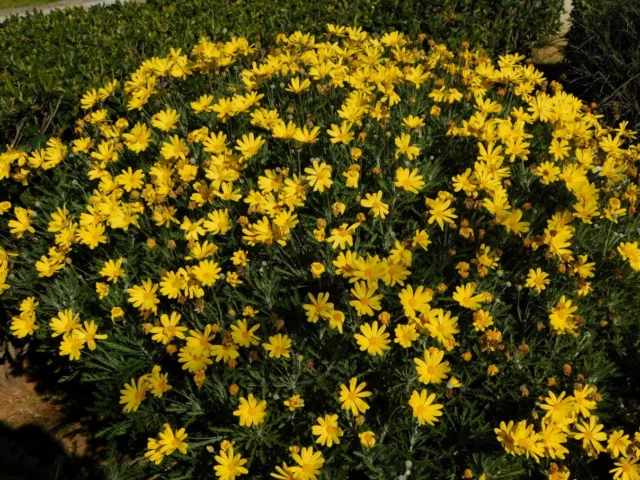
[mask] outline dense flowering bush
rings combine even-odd
[[[637,388],[632,378],[638,366],[639,230],[637,216],[639,150],[624,123],[614,129],[600,125],[597,115],[516,55],[501,56],[496,65],[481,51],[451,52],[443,45],[393,32],[377,37],[359,29],[331,26],[322,40],[300,33],[280,35],[273,51],[258,51],[241,37],[220,44],[203,39],[190,52],[149,59],[127,79],[116,79],[85,94],[81,104],[87,115],[77,122],[77,139],[68,145],[55,138],[36,151],[8,150],[0,156],[0,183],[17,200],[1,202],[0,297],[11,313],[10,332],[22,342],[34,337],[60,371],[95,386],[94,410],[111,423],[100,435],[126,443],[130,455],[144,454],[146,469],[165,478],[271,478],[295,480],[361,478],[582,478],[586,476],[640,479]],[[125,105],[130,113],[120,119],[110,112]]]

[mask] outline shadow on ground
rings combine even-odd
[[[104,447],[94,441],[92,433],[96,431],[99,422],[83,408],[85,394],[71,382],[61,385],[45,361],[36,351],[18,352],[0,361],[0,480],[36,479],[41,480],[55,479],[59,480],[89,478],[99,480],[105,477],[100,472],[100,454],[104,452]]]

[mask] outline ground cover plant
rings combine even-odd
[[[48,355],[51,370],[68,382],[80,381],[94,392],[91,407],[108,425],[98,434],[137,462],[142,478],[273,478],[297,480],[359,478],[636,478],[640,477],[637,406],[639,253],[637,144],[627,125],[605,126],[596,113],[514,54],[493,59],[465,43],[456,51],[425,37],[329,25],[325,35],[281,34],[268,52],[237,36],[221,43],[203,39],[191,49],[145,60],[129,77],[111,78],[84,93],[72,141],[49,137],[41,149],[7,149],[0,157],[0,185],[14,196],[1,204],[0,288],[11,335]]]

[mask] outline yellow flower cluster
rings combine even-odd
[[[32,177],[69,159],[82,159],[88,166],[83,209],[72,215],[65,204],[48,213],[49,252],[30,266],[45,280],[72,266],[74,251],[94,252],[100,282],[95,282],[96,299],[109,305],[112,321],[141,317],[141,330],[202,388],[209,368],[250,368],[253,361],[304,363],[297,349],[304,340],[286,328],[295,321],[277,317],[277,300],[263,283],[270,273],[286,269],[312,286],[299,303],[304,326],[348,339],[355,355],[380,363],[396,352],[424,388],[405,390],[404,409],[409,421],[434,427],[466,379],[456,361],[470,362],[471,352],[456,353],[462,343],[487,356],[504,350],[502,321],[497,319],[499,287],[490,279],[504,275],[503,242],[513,241],[526,263],[521,286],[537,296],[552,285],[551,267],[567,279],[556,287],[562,291],[544,310],[552,335],[578,337],[585,322],[574,299],[589,296],[597,263],[581,252],[577,232],[599,220],[613,225],[636,213],[640,148],[629,144],[636,136],[623,122],[616,130],[601,127],[596,115],[557,84],[548,85],[542,74],[517,55],[505,55],[494,65],[484,54],[464,48],[457,55],[432,41],[428,50],[397,31],[374,37],[358,28],[328,26],[331,41],[322,42],[307,34],[280,35],[278,48],[249,65],[255,49],[242,37],[224,43],[201,40],[188,55],[173,49],[167,57],[147,59],[123,85],[124,101],[135,122],[115,117],[105,103],[121,93],[117,80],[85,94],[80,105],[88,112],[78,124],[72,148],[50,138],[46,148],[30,154],[11,149],[0,155],[0,178],[27,184]],[[565,459],[567,439],[579,439],[590,456],[606,450],[618,461],[614,477],[635,478],[636,446],[622,431],[607,436],[593,414],[598,396],[595,387],[585,385],[570,396],[549,393],[540,408],[546,412],[538,428],[526,421],[502,423],[496,432],[507,453],[534,458]],[[349,375],[333,389],[339,397],[309,428],[309,439],[326,448],[342,443],[350,421],[363,449],[376,446],[376,434],[365,415],[374,408],[360,374]],[[446,184],[434,181],[427,166],[436,168],[423,132],[427,124],[442,122],[442,137],[471,144],[473,155]],[[61,337],[60,354],[78,361],[85,346],[93,351],[102,338],[95,321],[80,323],[79,314],[65,308],[49,321],[50,336]],[[282,407],[248,392],[236,401],[233,413],[241,427],[258,428],[279,408],[294,413],[306,405],[299,391],[293,391]],[[149,391],[158,399],[173,387],[159,365],[123,386],[120,402],[126,412],[136,412]],[[325,461],[322,451],[295,447],[292,466],[275,466],[274,479],[316,480]],[[157,438],[149,438],[146,457],[157,465],[174,452],[187,452],[186,431],[165,426]],[[166,263],[143,268],[108,248],[120,234],[145,251],[163,248]],[[556,183],[570,199],[571,208],[536,211],[519,187],[536,188],[539,195]],[[190,100],[187,112],[167,93],[192,78],[211,82],[225,79],[224,87]],[[228,480],[247,474],[246,461],[229,442],[215,457],[217,478]],[[455,258],[450,277],[457,283],[449,297],[447,284],[425,277],[417,266],[431,255]],[[24,299],[10,329],[20,339],[37,331],[35,297]],[[36,233],[33,210],[15,206],[8,226],[15,240]],[[298,106],[318,96],[333,107],[326,122],[309,113],[302,118]],[[635,271],[640,270],[638,242],[621,242],[616,249]],[[8,253],[0,247],[0,294],[7,289]],[[221,309],[217,320],[193,321],[213,302]],[[487,382],[500,377],[502,366],[486,362]],[[287,248],[303,249],[312,261],[287,257]],[[266,291],[260,310],[250,304],[252,291]],[[449,113],[455,107],[465,113],[458,124]],[[331,287],[336,281],[345,286],[345,297]],[[473,251],[461,259],[457,244]],[[376,126],[376,149],[368,144]],[[230,397],[246,386],[231,385]],[[232,322],[223,322],[222,304],[226,310]],[[543,144],[540,159],[531,154]]]
[[[540,458],[563,459],[570,453],[566,445],[571,439],[579,441],[588,456],[595,457],[605,451],[615,462],[615,468],[611,469],[614,479],[632,480],[640,477],[640,465],[638,461],[640,454],[640,432],[635,432],[633,439],[622,430],[616,430],[608,434],[604,431],[604,427],[593,412],[602,398],[597,392],[595,387],[588,385],[579,385],[570,396],[564,391],[557,395],[550,391],[546,397],[540,399],[540,409],[545,413],[539,422],[539,429],[523,420],[517,423],[513,421],[501,422],[500,427],[495,429],[498,440],[509,454],[532,458],[539,463]],[[568,470],[552,471],[549,476],[549,480],[556,480],[569,478]],[[533,412],[533,419],[539,419],[538,412]]]
[[[640,247],[638,246],[638,242],[621,242],[618,247],[618,251],[624,260],[628,261],[632,269],[636,271],[640,271]]]
[[[97,347],[96,340],[103,340],[108,338],[108,334],[97,334],[98,325],[93,320],[80,323],[79,313],[74,313],[71,309],[67,309],[59,312],[57,316],[51,318],[49,325],[51,332],[51,337],[63,336],[59,348],[59,352],[61,356],[69,356],[69,360],[78,360],[85,346],[94,351]],[[25,335],[34,333],[32,332],[39,327],[25,323],[22,313],[21,316],[13,319],[12,327],[18,337],[22,333]],[[30,301],[33,309],[37,306],[32,296],[22,302]],[[33,320],[35,324],[35,313],[33,313]],[[26,327],[30,327],[30,331],[26,331]]]

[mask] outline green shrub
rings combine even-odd
[[[247,460],[248,478],[264,478],[284,463],[296,465],[295,448],[311,447],[323,457],[322,480],[353,478],[433,478],[607,478],[609,470],[638,457],[637,428],[640,249],[638,245],[638,148],[630,131],[620,127],[611,135],[588,108],[513,54],[492,61],[485,53],[463,48],[457,51],[402,35],[371,36],[358,29],[339,29],[327,36],[284,35],[273,49],[252,51],[245,39],[200,43],[192,50],[146,61],[135,72],[85,94],[73,142],[50,138],[43,151],[7,151],[0,155],[0,188],[14,190],[15,204],[0,203],[0,296],[14,341],[40,350],[48,370],[73,388],[79,383],[93,395],[84,402],[105,425],[97,434],[122,454],[115,460],[141,459],[142,478],[208,478],[230,445]],[[266,415],[248,427],[235,413],[251,395],[266,402]],[[365,384],[367,408],[355,413],[339,398],[349,384]],[[337,443],[329,446],[317,432],[324,415],[335,415]],[[424,391],[434,418],[422,419],[418,393]],[[168,429],[185,434],[186,441],[157,443]],[[573,436],[591,425],[604,430],[591,440]],[[298,395],[305,401],[298,410],[283,402]],[[367,330],[384,326],[388,339]]]
[[[628,120],[632,128],[640,127],[640,3],[636,1],[620,0],[583,0],[574,3],[572,14],[572,26],[568,35],[568,44],[566,48],[566,62],[569,68],[567,81],[572,91],[578,92],[584,101],[597,103],[601,112],[610,120]]]
[[[0,144],[39,146],[46,134],[69,137],[80,96],[88,89],[110,76],[123,77],[144,58],[168,53],[170,47],[190,49],[199,37],[225,38],[225,32],[233,32],[255,41],[272,41],[276,33],[302,30],[317,33],[323,30],[326,23],[355,24],[377,31],[396,29],[410,33],[424,32],[441,41],[446,39],[454,44],[466,40],[495,52],[516,51],[527,54],[533,46],[540,45],[557,29],[562,0],[453,1],[449,0],[426,1],[418,0],[328,0],[317,2],[302,0],[273,1],[269,0],[150,0],[145,4],[129,4],[57,11],[45,16],[39,14],[7,20],[0,28],[0,123]]]

